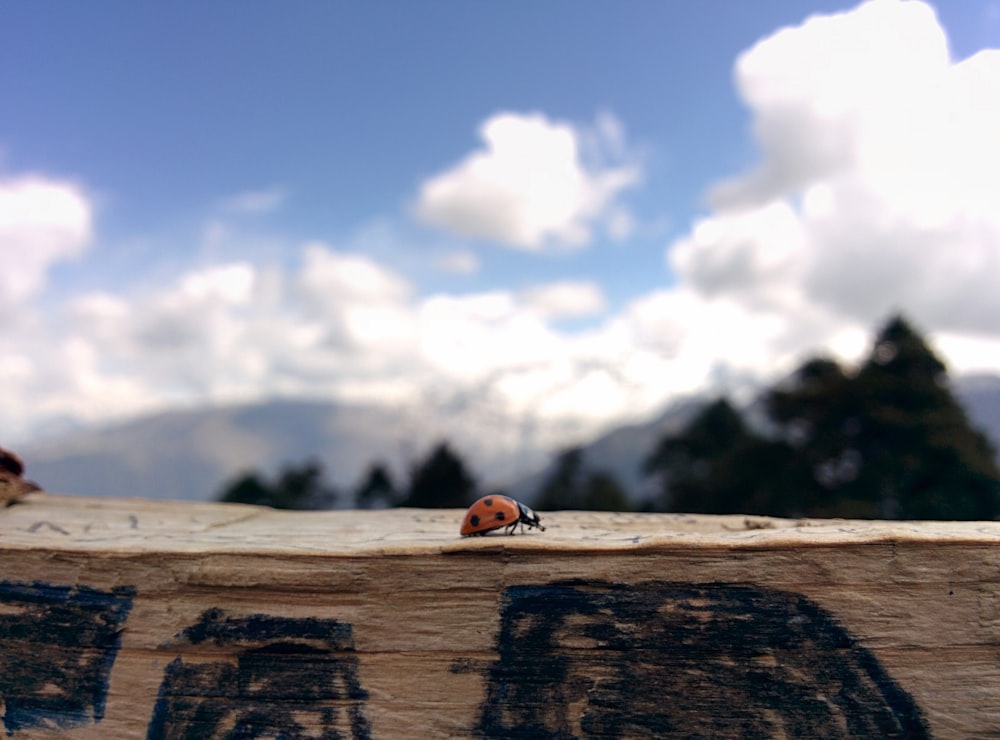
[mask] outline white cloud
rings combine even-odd
[[[619,345],[607,358],[607,338],[600,333],[573,336],[553,328],[547,320],[602,310],[605,300],[597,287],[584,282],[545,284],[520,294],[509,291],[415,297],[406,279],[367,257],[314,242],[303,246],[300,267],[290,270],[237,263],[216,265],[181,274],[157,290],[128,298],[95,292],[73,300],[62,324],[66,338],[53,349],[8,365],[9,392],[15,395],[44,388],[49,410],[92,420],[157,409],[176,402],[221,401],[280,394],[388,402],[414,401],[440,391],[479,399],[502,415],[517,414],[542,417],[566,416],[598,424],[618,414],[624,398],[636,399],[635,377],[622,382],[626,366],[639,367]],[[45,378],[31,377],[34,359],[47,368]]]
[[[418,317],[420,329],[420,353],[424,361],[445,377],[464,382],[480,382],[508,369],[548,361],[560,339],[538,316],[519,305],[514,294],[504,290],[460,296],[438,295],[429,297],[420,303]]]
[[[988,52],[954,63],[932,11],[921,3],[877,0],[848,13],[812,20],[762,40],[738,61],[737,82],[752,116],[762,161],[711,190],[712,207],[669,247],[667,258],[676,284],[636,298],[612,315],[599,285],[581,280],[545,283],[525,289],[421,296],[403,275],[366,255],[387,240],[382,230],[344,250],[318,241],[303,246],[295,267],[235,261],[194,270],[150,293],[128,297],[95,293],[78,299],[47,328],[25,324],[15,339],[0,337],[0,405],[9,423],[40,412],[94,418],[182,400],[218,400],[275,394],[312,395],[401,403],[447,391],[540,426],[562,420],[580,436],[629,414],[645,414],[679,393],[741,388],[758,379],[778,376],[821,347],[850,358],[865,350],[868,331],[890,311],[904,310],[933,335],[956,369],[1000,369],[1000,143],[1000,52]],[[605,114],[587,131],[537,116],[500,114],[483,125],[485,147],[423,184],[417,214],[451,231],[533,251],[585,244],[599,228],[625,236],[631,221],[618,196],[638,178],[620,122]],[[47,245],[36,268],[21,267],[20,301],[37,293],[51,264],[81,251],[90,235],[89,209],[66,208],[58,238],[41,237],[47,226],[18,231]],[[437,267],[461,272],[479,269],[474,253],[444,254]],[[558,325],[560,318],[600,317],[585,330],[568,331]]]
[[[523,300],[528,309],[547,319],[577,318],[598,315],[606,309],[606,300],[599,286],[595,283],[587,281],[560,281],[558,282],[535,286],[524,291]]]
[[[1000,208],[1000,51],[985,51],[958,63],[949,60],[947,41],[931,7],[919,2],[875,0],[843,14],[814,18],[765,38],[737,60],[738,88],[750,109],[763,160],[755,169],[716,186],[709,195],[714,208],[668,249],[668,260],[681,283],[707,304],[720,297],[735,301],[746,317],[771,322],[776,314],[803,343],[801,351],[834,342],[859,327],[869,328],[900,309],[926,330],[979,336],[989,343],[1000,343]],[[972,358],[965,351],[955,365],[962,369]],[[790,328],[811,325],[812,336]]]
[[[130,300],[102,293],[87,294],[71,302],[72,336],[77,358],[86,358],[87,375],[107,381],[103,384],[93,382],[85,395],[95,403],[109,403],[112,410],[121,404],[156,407],[176,398],[212,397],[222,388],[226,388],[238,373],[244,356],[256,348],[246,340],[246,320],[255,293],[256,271],[250,264],[238,263],[211,267],[181,275],[174,284]],[[134,391],[136,398],[104,399],[101,391],[114,388],[116,393],[124,393],[113,381]]]
[[[180,284],[180,291],[193,301],[218,300],[230,304],[246,303],[251,297],[255,275],[254,266],[244,262],[217,266],[185,275]]]
[[[316,302],[340,305],[344,300],[359,301],[401,300],[409,295],[410,288],[406,281],[370,258],[356,253],[337,252],[321,242],[314,242],[306,245],[303,251],[303,262],[300,280],[303,290]]]
[[[796,212],[787,202],[775,201],[753,210],[722,213],[696,221],[690,233],[675,242],[668,255],[669,263],[680,282],[709,299],[722,294],[730,297],[741,296],[747,302],[772,304],[787,301],[786,286],[794,287],[799,272],[796,259],[803,249],[804,230]]]
[[[581,247],[592,241],[594,227],[615,212],[615,233],[620,233],[624,219],[616,199],[623,190],[637,183],[641,173],[635,164],[623,164],[624,134],[621,124],[609,114],[602,114],[594,131],[582,133],[569,124],[552,121],[540,114],[499,113],[488,119],[479,130],[486,147],[473,152],[451,168],[428,179],[421,185],[415,211],[418,218],[461,236],[490,240],[515,248],[535,251],[556,247]],[[586,162],[580,139],[590,136],[612,154],[615,164],[607,165],[600,161]]]
[[[419,371],[417,317],[407,281],[365,256],[338,251],[318,242],[303,245],[301,266],[293,271],[241,262],[214,265],[183,273],[155,290],[128,297],[95,292],[73,298],[42,341],[34,341],[24,332],[20,343],[30,351],[22,357],[0,337],[0,359],[10,359],[0,402],[13,427],[19,427],[27,416],[70,414],[82,420],[97,420],[157,409],[178,402],[230,401],[279,394],[339,397],[396,388],[397,394],[414,387]],[[46,399],[32,408],[12,402],[21,397]]]
[[[457,274],[469,275],[474,274],[479,271],[479,260],[473,252],[465,250],[457,250],[440,254],[436,257],[435,262],[436,267],[443,272]]]
[[[93,208],[87,196],[75,185],[57,180],[30,176],[0,180],[0,262],[4,266],[0,273],[0,307],[10,307],[35,295],[45,286],[49,269],[58,262],[78,257],[87,249],[92,237]]]
[[[861,164],[858,160],[892,144],[891,134],[904,136],[922,123],[906,115],[927,101],[928,89],[938,88],[949,64],[946,38],[929,5],[905,0],[873,0],[851,11],[827,16],[814,16],[798,27],[786,28],[762,40],[739,57],[736,64],[737,88],[753,114],[755,136],[765,158],[756,170],[716,187],[711,199],[721,207],[759,204]],[[892,131],[884,130],[880,141],[865,140],[886,118],[904,125]]]

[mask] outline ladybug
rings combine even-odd
[[[501,495],[490,495],[479,499],[470,506],[465,515],[460,531],[461,536],[482,535],[487,532],[506,527],[509,534],[513,534],[519,523],[523,532],[525,526],[538,528],[545,532],[545,527],[541,525],[538,515],[527,506],[511,498]]]

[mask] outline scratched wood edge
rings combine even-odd
[[[760,549],[896,542],[1000,545],[1000,522],[831,520],[815,519],[783,519],[751,515],[704,515],[590,512],[573,511],[540,512],[546,532],[532,530],[509,536],[500,530],[481,537],[460,537],[458,530],[464,511],[456,509],[419,509],[347,510],[312,512],[284,511],[249,505],[64,495],[33,492],[17,503],[0,511],[0,547],[14,549],[50,548],[110,552],[241,552],[262,554],[401,555],[487,551],[598,552],[717,548]]]

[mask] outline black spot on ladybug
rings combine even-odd
[[[474,527],[478,526],[480,522],[480,519],[478,515],[472,515],[470,518],[470,524]]]
[[[505,590],[496,647],[499,658],[484,671],[487,685],[476,733],[484,737],[888,737],[925,738],[931,734],[919,706],[884,670],[874,655],[861,645],[820,605],[795,592],[723,583],[699,584],[656,581],[625,585],[591,580],[510,587]],[[600,649],[580,650],[581,643]]]
[[[493,499],[491,498],[485,498],[482,503],[486,506],[492,506],[493,504]]]
[[[495,513],[494,518],[498,521],[504,521],[506,517],[505,518],[505,514],[503,511],[499,511]]]

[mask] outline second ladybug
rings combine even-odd
[[[527,506],[509,497],[500,495],[490,495],[479,499],[470,506],[465,515],[460,531],[461,536],[482,535],[487,532],[506,527],[508,534],[513,534],[519,523],[523,532],[525,526],[545,531],[537,514]]]

